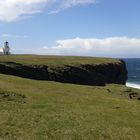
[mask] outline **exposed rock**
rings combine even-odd
[[[39,80],[46,80],[57,81],[65,83],[71,83],[89,85],[94,85],[103,86],[107,83],[125,84],[127,79],[127,70],[124,61],[120,60],[120,62],[118,63],[109,63],[96,65],[92,64],[74,65],[75,66],[69,65],[63,65],[52,67],[50,67],[46,65],[25,65],[13,62],[6,62],[0,63],[0,73],[13,75],[22,77],[27,78]]]
[[[132,99],[134,96],[134,98],[137,97],[138,94],[134,92],[133,92],[129,94],[129,98]]]

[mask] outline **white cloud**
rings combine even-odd
[[[110,38],[99,39],[93,38],[85,39],[79,38],[62,40],[58,40],[56,46],[52,47],[43,47],[41,52],[41,50],[40,49],[40,53],[46,54],[61,55],[77,55],[82,56],[80,55],[87,56],[93,56],[112,57],[139,57],[140,55],[140,38],[136,38],[120,37],[108,37]]]
[[[33,14],[42,12],[45,7],[48,11],[49,12],[57,12],[63,9],[78,5],[82,5],[95,3],[97,1],[95,0],[0,0],[0,21],[6,21],[8,22],[16,20],[20,18],[27,17]]]
[[[12,21],[17,19],[23,16],[30,15],[32,14],[41,12],[41,9],[43,5],[41,4],[46,3],[49,1],[47,0],[0,0],[0,20],[3,21]]]
[[[21,39],[25,38],[29,38],[28,37],[27,35],[21,35],[9,34],[2,34],[1,33],[0,38],[6,38],[4,39],[11,38],[23,38]]]
[[[55,0],[54,0],[53,5],[50,9],[51,9],[50,12],[51,13],[57,13],[62,10],[68,8],[73,7],[78,5],[82,5],[93,4],[97,3],[98,0],[57,0],[59,1]]]

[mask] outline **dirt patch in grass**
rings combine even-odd
[[[0,91],[0,103],[2,101],[6,101],[15,102],[26,103],[26,96],[24,95],[12,92],[4,91]]]

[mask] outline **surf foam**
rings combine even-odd
[[[128,82],[127,81],[126,86],[129,87],[140,89],[140,84],[133,83]]]

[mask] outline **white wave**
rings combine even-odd
[[[127,81],[126,86],[129,87],[140,89],[140,84],[133,83],[128,82]]]

